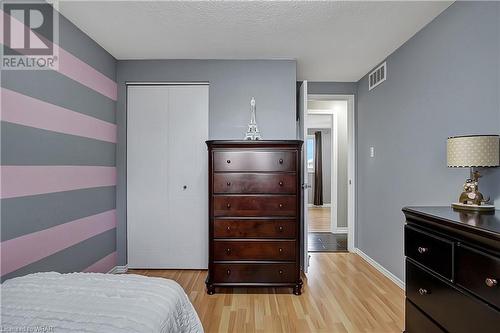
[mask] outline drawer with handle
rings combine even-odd
[[[451,280],[452,278],[453,253],[454,243],[448,240],[421,230],[405,225],[405,255],[446,278]]]
[[[297,180],[295,173],[291,174],[244,173],[215,173],[213,177],[213,193],[245,193],[252,194],[265,193],[274,194],[285,193],[296,194]]]
[[[262,260],[291,261],[295,260],[296,248],[296,243],[292,240],[270,241],[224,241],[216,240],[214,243],[214,260]]]
[[[297,197],[294,195],[215,195],[213,198],[213,214],[216,216],[256,216],[282,216],[295,217],[297,206]]]
[[[280,151],[277,150],[273,151],[213,151],[213,170],[216,172],[233,171],[250,172],[254,171],[265,172],[285,172],[296,171],[297,167],[297,155],[295,151]]]
[[[455,275],[455,280],[457,284],[475,294],[496,307],[500,308],[500,258],[466,246],[459,244],[456,250]]]
[[[406,298],[405,307],[405,333],[444,333],[444,331],[435,323],[423,313],[414,305]]]
[[[238,264],[232,264],[216,263],[214,266],[214,280],[218,283],[286,283],[295,282],[297,271],[294,263],[260,263]]]
[[[497,332],[500,325],[500,312],[480,301],[472,297],[467,296],[440,278],[434,276],[407,259],[406,262],[406,297],[413,303],[421,309],[447,331],[459,333],[467,333],[474,332],[489,333]]]
[[[266,219],[214,219],[214,237],[217,238],[296,238],[296,231],[297,221],[293,219],[292,220]]]

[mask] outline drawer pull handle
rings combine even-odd
[[[279,226],[278,230],[281,232],[283,232],[284,228],[283,226]]]
[[[419,288],[418,293],[419,291],[419,294],[423,296],[429,294],[429,293],[426,289],[422,288]]]
[[[283,252],[283,248],[279,248],[279,252],[282,253]]]
[[[231,208],[231,204],[229,203],[228,202],[226,206],[228,207],[226,208]]]
[[[231,231],[231,227],[229,226],[228,225],[226,229],[228,230],[226,231]]]
[[[231,160],[227,159],[229,160],[225,161],[229,164],[231,163]]]
[[[284,184],[283,181],[279,181],[279,185],[281,188]]]
[[[226,183],[228,187],[229,186],[231,185],[231,182],[228,182]]]
[[[486,278],[485,280],[485,284],[489,287],[493,287],[497,286],[498,282],[496,279],[492,278]]]
[[[279,208],[283,208],[283,204],[281,202],[279,205]]]
[[[418,247],[418,249],[417,249],[420,254],[423,254],[428,252],[429,250],[428,248],[422,247]]]
[[[279,164],[283,164],[283,159],[280,158],[279,160]]]
[[[279,272],[280,276],[281,275],[284,273],[283,270],[280,269]]]
[[[231,270],[229,269],[227,269],[226,274],[229,275],[231,274]]]
[[[226,254],[229,254],[227,255],[231,254],[231,250],[232,249],[228,248],[225,250]]]

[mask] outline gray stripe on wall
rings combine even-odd
[[[116,146],[114,143],[49,131],[6,122],[1,122],[1,161],[2,165],[81,165],[104,166],[115,166],[115,152]]]
[[[357,94],[357,88],[358,82],[308,82],[308,93],[311,94]]]
[[[68,248],[19,269],[6,275],[1,278],[2,282],[11,278],[36,272],[57,271],[55,272],[65,273],[81,271],[88,267],[99,260],[115,251],[116,245],[116,229],[111,229]]]
[[[8,70],[2,72],[1,84],[3,88],[7,88],[28,96],[87,115],[109,122],[115,123],[115,102],[109,98],[57,72],[46,70]]]
[[[84,217],[93,215],[114,209],[116,204],[115,195],[115,186],[110,186],[69,191],[15,198],[1,199],[1,241],[15,238],[27,234],[39,231]]]
[[[115,58],[79,29],[61,14],[59,17],[59,43],[62,48],[74,55],[114,81],[116,78],[116,62]],[[60,6],[64,5],[61,1]]]

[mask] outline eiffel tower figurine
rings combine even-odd
[[[249,125],[248,123],[248,128],[244,139],[247,140],[261,140],[262,138],[259,131],[256,121],[256,104],[255,99],[253,96],[250,103],[251,107],[251,117]]]

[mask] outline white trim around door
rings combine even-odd
[[[308,94],[308,100],[329,101],[347,101],[347,110],[348,142],[348,210],[347,214],[348,252],[355,252],[356,247],[355,242],[356,216],[356,149],[355,102],[354,95],[332,94]],[[341,229],[336,227],[333,231],[337,231]],[[333,192],[332,195],[332,203],[334,203],[333,199]],[[332,180],[334,175],[332,172]],[[333,204],[334,208],[337,205]]]

